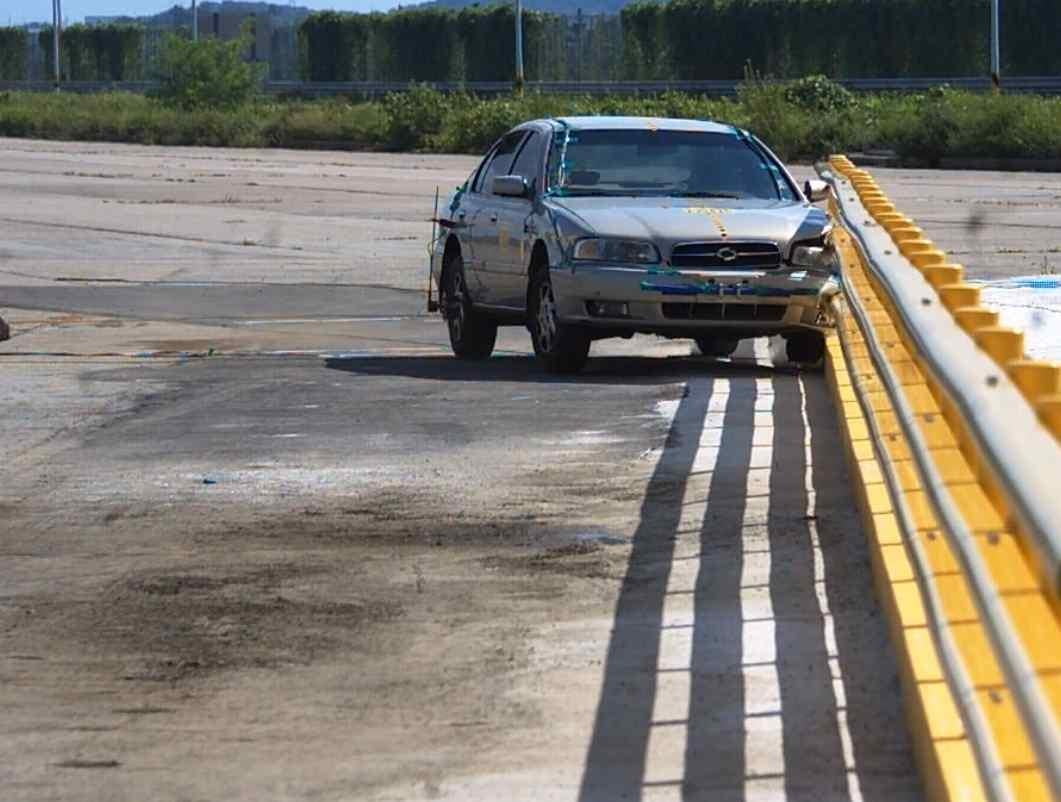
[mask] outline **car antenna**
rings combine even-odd
[[[436,238],[438,215],[439,187],[437,184],[434,199],[434,209],[432,217],[432,228],[431,237],[428,249],[427,292],[427,310],[429,313],[438,311],[438,303],[432,298],[432,277],[431,273],[432,263],[432,254],[436,245]]]

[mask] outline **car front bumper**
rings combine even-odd
[[[560,317],[563,322],[621,330],[665,333],[717,329],[743,330],[750,332],[780,332],[802,328],[825,329],[831,326],[821,301],[836,289],[836,283],[826,271],[784,267],[769,271],[707,271],[578,264],[552,268],[551,278]]]

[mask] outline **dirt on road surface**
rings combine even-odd
[[[460,182],[475,160],[461,157],[187,150],[2,141],[0,303],[14,335],[0,350],[4,482],[0,486],[0,783],[4,800],[163,800],[899,800],[920,798],[886,628],[874,601],[865,545],[848,482],[832,403],[820,375],[795,371],[766,340],[745,343],[731,361],[693,357],[689,344],[644,338],[596,346],[585,376],[564,380],[543,375],[530,358],[526,332],[504,329],[494,359],[474,365],[451,358],[440,322],[422,315],[423,241],[433,185]]]

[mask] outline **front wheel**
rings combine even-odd
[[[474,308],[468,295],[463,266],[463,260],[459,254],[454,254],[447,260],[442,277],[441,302],[448,329],[452,350],[458,358],[473,360],[488,358],[492,353],[497,337],[497,324]]]
[[[808,330],[789,335],[786,339],[786,356],[790,362],[808,365],[815,365],[821,362],[824,357],[825,349],[824,337],[820,332]]]
[[[544,267],[535,271],[530,282],[528,302],[528,324],[536,356],[549,373],[577,373],[583,368],[587,360],[590,347],[590,337],[579,327],[561,323],[558,316],[557,308],[548,268]]]

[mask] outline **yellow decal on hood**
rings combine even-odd
[[[685,207],[684,212],[691,214],[698,214],[708,216],[719,232],[720,236],[724,239],[728,237],[728,232],[722,218],[724,214],[731,210],[702,206]]]

